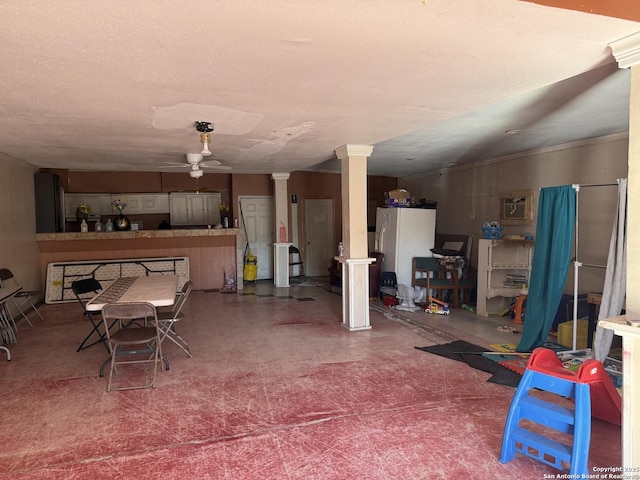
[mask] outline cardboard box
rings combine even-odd
[[[573,348],[573,321],[569,321],[558,324],[558,334],[557,339],[559,344],[569,348]],[[576,349],[583,349],[587,348],[588,319],[577,319],[578,323],[576,345]]]
[[[411,201],[410,194],[407,190],[403,189],[397,189],[385,193],[385,206],[390,207],[405,207],[409,205]]]

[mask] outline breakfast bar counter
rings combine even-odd
[[[42,279],[46,278],[47,265],[51,263],[71,261],[148,258],[157,257],[188,257],[190,265],[190,279],[195,290],[219,289],[224,286],[224,272],[233,272],[236,278],[238,290],[242,288],[242,268],[237,267],[242,264],[243,233],[241,229],[229,228],[225,229],[196,229],[150,230],[111,232],[95,232],[45,233],[35,234],[40,252]]]

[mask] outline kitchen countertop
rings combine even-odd
[[[84,240],[104,240],[131,239],[189,237],[220,236],[236,236],[242,234],[242,230],[238,228],[229,228],[213,229],[190,229],[156,230],[123,231],[105,232],[88,232],[84,233],[80,232],[54,233],[36,233],[36,241],[61,241]]]

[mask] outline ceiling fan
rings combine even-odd
[[[181,163],[167,162],[164,168],[173,168],[177,167],[186,168],[190,168],[189,175],[193,178],[198,178],[202,177],[204,173],[202,168],[222,170],[231,170],[230,166],[223,165],[220,161],[214,159],[203,161],[203,158],[211,156],[211,152],[209,148],[210,140],[210,132],[214,130],[212,122],[195,121],[194,124],[198,132],[200,132],[200,138],[203,145],[203,150],[199,153],[187,153],[186,156],[187,163]]]
[[[189,175],[193,178],[200,178],[204,173],[202,168],[218,170],[230,170],[231,166],[224,165],[219,161],[214,159],[212,160],[203,161],[203,155],[200,153],[187,153],[186,155],[187,163],[168,162],[163,168],[190,168]]]

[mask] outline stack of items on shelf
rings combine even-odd
[[[488,221],[483,223],[482,230],[484,239],[497,239],[501,238],[503,229],[504,227],[500,221]]]
[[[513,288],[517,288],[519,289],[528,287],[528,280],[527,275],[514,273],[506,274],[504,282],[504,287]]]
[[[403,189],[396,189],[385,193],[385,207],[394,208],[403,207],[407,207],[411,205],[412,201],[410,194],[407,190]]]

